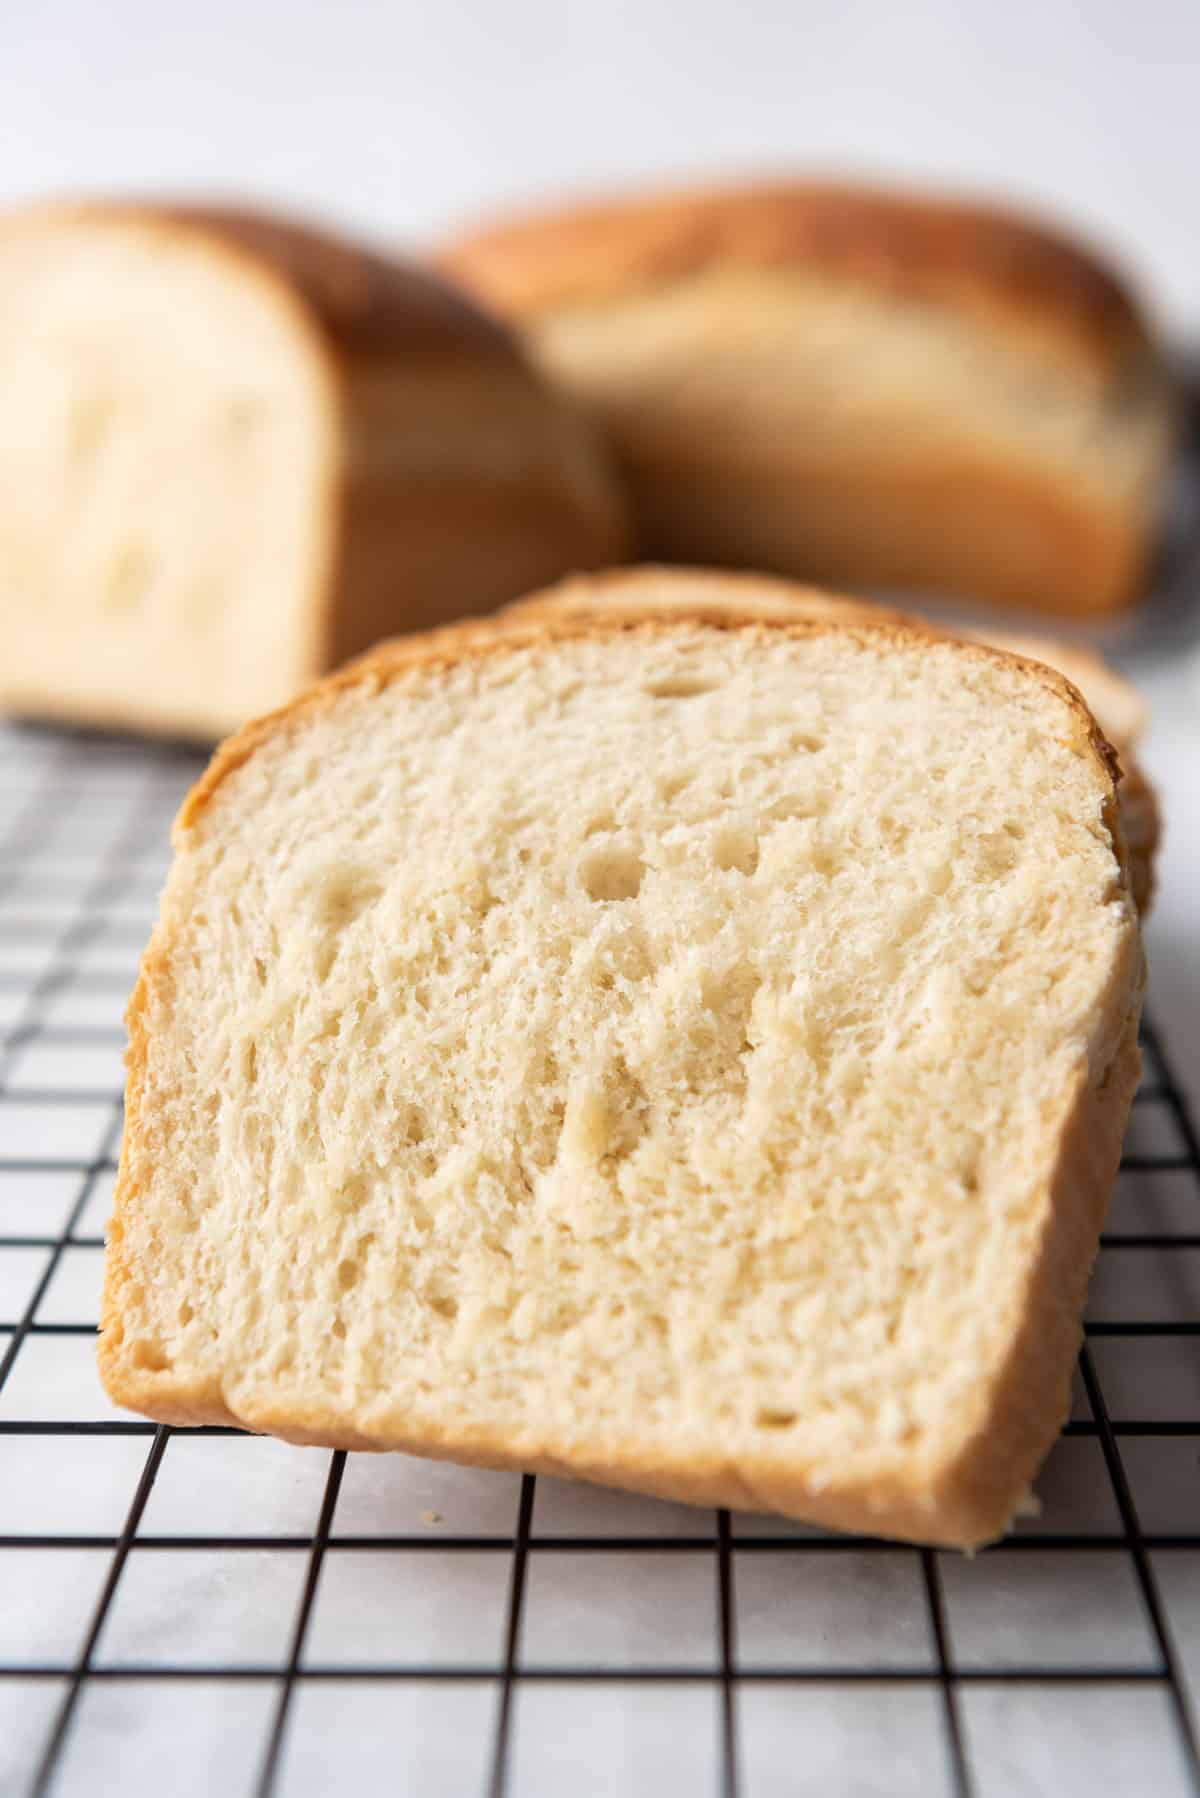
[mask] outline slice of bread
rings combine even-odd
[[[384,636],[511,600],[537,581],[619,560],[629,545],[624,507],[597,433],[532,371],[506,331],[429,273],[381,259],[332,236],[267,218],[193,208],[95,204],[42,206],[0,220],[0,618],[4,631],[0,700],[21,712],[211,738],[289,697],[298,687]]]
[[[520,325],[539,360],[612,434],[639,508],[642,554],[673,561],[762,569],[869,589],[935,591],[1079,615],[1110,612],[1139,598],[1155,536],[1173,428],[1170,382],[1147,320],[1126,285],[1097,255],[1055,230],[1000,208],[950,198],[801,180],[639,197],[566,209],[481,229],[447,248],[439,264]]]
[[[664,617],[476,625],[388,645],[228,742],[185,804],[175,828],[176,856],[131,1006],[126,1131],[107,1256],[99,1367],[114,1400],[173,1423],[235,1423],[294,1439],[553,1471],[700,1502],[779,1510],[823,1524],[950,1544],[974,1544],[1002,1532],[1065,1414],[1084,1291],[1136,1078],[1142,952],[1118,836],[1110,752],[1074,689],[1048,669],[900,623],[817,616],[768,626],[731,609],[726,621]]]
[[[827,617],[872,622],[913,623],[938,634],[957,634],[946,627],[865,602],[832,596],[818,589],[784,581],[692,571],[642,569],[633,600],[624,575],[568,581],[508,606],[504,615],[516,622],[618,615],[630,611],[727,618],[733,610],[764,621],[784,622],[803,617]],[[1098,653],[1082,645],[1003,631],[972,632],[972,639],[1057,669],[1079,690],[1106,737],[1118,752],[1121,768],[1119,807],[1129,858],[1132,889],[1140,911],[1147,914],[1153,897],[1156,859],[1161,832],[1158,798],[1135,753],[1147,726],[1147,708],[1136,687],[1109,666]]]

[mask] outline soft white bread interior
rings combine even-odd
[[[1083,645],[1015,632],[970,633],[979,640],[1057,669],[1080,691],[1101,728],[1118,753],[1121,769],[1119,808],[1135,900],[1143,917],[1149,913],[1155,893],[1157,860],[1162,832],[1161,809],[1156,791],[1138,751],[1150,720],[1146,703],[1134,684],[1114,669],[1095,651]]]
[[[1107,613],[1139,597],[1153,546],[1172,434],[1170,386],[1147,322],[1121,280],[1090,251],[1038,223],[992,206],[856,186],[799,181],[637,197],[503,222],[449,246],[440,265],[519,323],[541,363],[608,429],[630,481],[640,516],[642,553],[667,560],[768,570],[867,589],[934,591],[1073,614]]]
[[[212,737],[272,705],[381,636],[492,606],[560,573],[619,560],[628,545],[623,505],[596,433],[528,367],[507,332],[430,274],[377,258],[330,236],[263,218],[183,207],[41,206],[0,221],[0,697],[21,711]]]
[[[914,623],[912,616],[788,581],[690,570],[681,580],[679,570],[641,569],[633,599],[624,575],[568,581],[505,608],[504,616],[518,623],[559,618],[613,617],[628,612],[727,618],[736,610],[748,618],[779,622],[808,617],[825,617],[870,623]],[[1144,916],[1153,898],[1156,860],[1161,831],[1158,799],[1136,753],[1148,722],[1147,707],[1136,687],[1085,645],[1006,631],[974,631],[970,638],[1044,664],[1065,675],[1080,692],[1107,739],[1118,752],[1121,768],[1119,804],[1134,896]],[[938,634],[960,634],[922,618],[921,627]]]
[[[166,1421],[237,1423],[290,1438],[551,1470],[701,1502],[775,1509],[835,1526],[961,1545],[1001,1532],[1065,1415],[1083,1295],[1136,1078],[1142,949],[1118,837],[1109,750],[1075,691],[1047,669],[909,626],[824,617],[771,624],[730,617],[478,625],[387,646],[226,744],[178,817],[174,864],[131,1006],[126,1131],[107,1256],[99,1366],[114,1399]]]

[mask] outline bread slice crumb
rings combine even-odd
[[[169,1422],[233,1422],[298,1441],[381,1448],[589,1478],[695,1502],[780,1511],[834,1527],[965,1547],[1003,1531],[1066,1412],[1085,1284],[1136,1078],[1143,956],[1118,833],[1110,752],[1073,687],[1041,666],[903,625],[821,617],[770,626],[657,616],[471,629],[389,646],[226,745],[183,808],[160,919],[133,999],[126,1131],[106,1268],[100,1370],[114,1399]]]

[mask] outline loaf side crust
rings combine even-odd
[[[1085,618],[1119,613],[1140,599],[1152,548],[1153,505],[1149,494],[1115,497],[1096,486],[1092,467],[1050,472],[1038,458],[982,443],[965,432],[950,446],[906,444],[900,437],[882,449],[865,440],[853,456],[828,457],[816,443],[762,439],[753,463],[722,463],[718,454],[680,437],[649,452],[634,429],[623,434],[627,472],[641,509],[643,555],[652,560],[710,563],[744,570],[760,565],[829,585],[908,592],[929,589],[1052,614]]]

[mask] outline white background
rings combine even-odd
[[[655,0],[397,0],[0,0],[0,202],[62,189],[185,190],[259,197],[340,221],[385,241],[418,245],[495,204],[670,177],[806,166],[975,188],[1042,205],[1115,249],[1134,269],[1179,341],[1200,348],[1200,0]],[[1200,1103],[1200,681],[1194,658],[1200,608],[1193,608],[1189,649],[1135,658],[1157,710],[1147,758],[1166,795],[1168,830],[1161,895],[1150,938],[1156,1009]]]
[[[1191,0],[656,0],[167,0],[0,0],[0,198],[84,185],[248,192],[332,214],[382,237],[417,239],[493,202],[640,179],[806,163],[980,187],[1043,203],[1127,251],[1148,276],[1175,326],[1200,336],[1200,99],[1200,5]]]

